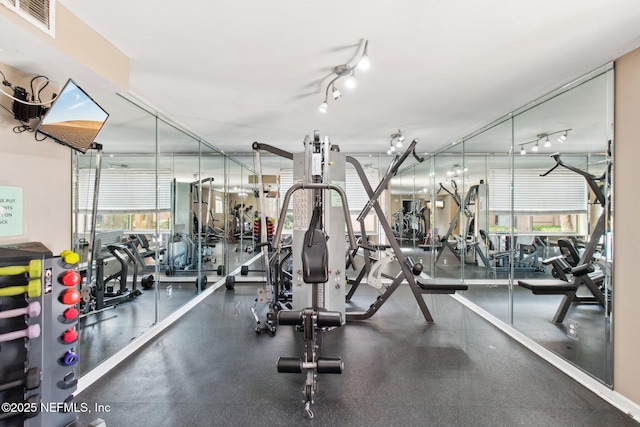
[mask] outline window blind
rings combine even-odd
[[[157,188],[156,186],[156,171],[139,169],[106,169],[101,172],[98,203],[98,211],[104,213],[116,212],[136,213],[156,211],[156,187],[157,189],[158,201],[157,209],[163,211],[170,210],[171,194],[171,172],[167,170],[159,170],[157,174]],[[78,180],[79,202],[78,207],[80,211],[88,212],[92,209],[95,174],[95,170],[84,169],[79,172]]]
[[[345,191],[349,206],[350,212],[359,212],[363,209],[369,198],[365,190],[355,169],[351,168],[347,168],[345,172]],[[281,199],[281,204],[283,203],[284,195],[293,184],[293,168],[280,169],[280,185],[279,192]],[[374,191],[378,184],[379,178],[378,169],[368,168],[364,170],[367,178]],[[288,210],[292,210],[292,200],[289,205]]]
[[[524,169],[515,171],[513,181],[514,203],[513,210],[516,215],[535,215],[551,213],[558,214],[574,214],[585,213],[587,209],[588,197],[587,185],[583,177],[571,171],[558,168],[545,177],[539,176],[548,169]],[[507,169],[491,169],[489,173],[488,181],[489,187],[489,211],[494,214],[510,214],[511,184],[511,171]]]

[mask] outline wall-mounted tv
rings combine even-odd
[[[89,149],[110,114],[104,110],[82,89],[74,81],[69,79],[51,106],[46,112],[36,131],[41,133],[65,145],[84,153]]]

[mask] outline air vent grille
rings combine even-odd
[[[54,34],[55,0],[0,0],[0,2],[6,4],[8,8],[12,10],[17,14],[32,23],[40,29],[52,35]]]

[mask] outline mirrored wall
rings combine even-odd
[[[607,384],[611,384],[610,323],[612,292],[612,180],[613,70],[610,64],[531,104],[508,115],[422,159],[412,159],[396,175],[379,201],[402,248],[424,265],[424,273],[436,278],[462,278],[470,286],[463,296],[498,319],[514,327]],[[74,247],[81,255],[89,285],[82,288],[82,317],[79,328],[80,374],[86,373],[210,286],[256,257],[254,227],[259,210],[256,169],[250,143],[238,153],[224,154],[131,99],[119,96],[101,102],[112,115],[100,135],[102,149],[74,155]],[[279,217],[281,192],[292,179],[292,161],[268,154],[262,160],[267,217]],[[391,155],[355,155],[374,187],[388,168]],[[387,243],[373,214],[364,222],[373,243]],[[363,200],[349,199],[353,221],[367,201],[365,191]],[[347,164],[346,183],[358,180],[355,170]]]
[[[81,375],[86,373],[139,337],[214,282],[224,277],[225,273],[237,265],[229,263],[227,245],[238,244],[231,227],[226,168],[229,159],[210,146],[127,98],[116,96],[102,102],[111,115],[100,135],[100,145],[84,154],[74,154],[74,249],[81,254],[81,271],[87,279],[81,290],[82,297],[78,347]]]
[[[613,68],[610,64],[590,74],[446,147],[428,159],[402,171],[391,182],[392,220],[401,244],[425,261],[425,270],[432,277],[463,278],[470,286],[463,296],[502,321],[512,325],[531,338],[607,384],[611,384],[611,303],[613,294],[612,269],[612,190]]]

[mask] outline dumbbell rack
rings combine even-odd
[[[0,427],[65,427],[75,425],[78,418],[78,412],[84,410],[83,406],[75,403],[73,394],[77,387],[76,370],[78,358],[76,353],[78,313],[77,306],[80,296],[77,289],[80,277],[76,270],[78,255],[70,251],[65,251],[59,256],[53,256],[52,252],[38,241],[11,245],[0,246],[0,312],[31,307],[39,303],[41,310],[37,316],[24,314],[8,318],[0,318],[0,333],[24,330],[31,327],[33,331],[39,328],[40,334],[32,333],[30,338],[26,337],[0,342],[0,402],[16,404],[11,407],[11,418],[4,410],[0,411]],[[16,289],[37,280],[40,287],[38,293],[32,288],[27,291],[8,296],[8,288]],[[28,376],[29,382],[3,390],[2,384],[26,382]],[[25,273],[13,274],[12,268],[23,266]],[[39,374],[37,381],[33,381],[33,373]]]

